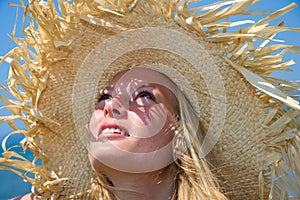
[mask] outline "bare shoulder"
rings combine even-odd
[[[36,195],[32,193],[28,193],[30,194],[27,194],[23,196],[18,197],[10,199],[11,200],[37,200],[38,199]]]

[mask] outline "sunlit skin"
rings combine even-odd
[[[110,159],[122,161],[125,152],[137,159],[138,153],[149,153],[171,144],[173,137],[176,121],[175,104],[175,96],[170,90],[173,84],[163,75],[153,70],[142,68],[134,68],[134,69],[118,74],[105,89],[100,90],[97,104],[94,112],[91,118],[89,126],[91,134],[90,152],[93,157],[99,160],[105,160]],[[123,131],[123,134],[113,132],[108,130],[111,128],[118,129],[118,131]],[[170,152],[167,158],[162,159],[167,160],[172,159],[172,152]],[[140,164],[145,163],[142,159]],[[118,155],[121,155],[118,159]]]
[[[126,73],[126,77],[124,77],[124,73],[119,74],[111,83],[108,87],[100,91],[98,103],[91,119],[89,127],[93,137],[98,138],[107,139],[118,147],[126,151],[139,153],[152,151],[160,148],[166,145],[173,137],[171,128],[175,121],[174,101],[175,97],[171,91],[166,87],[156,83],[152,83],[147,80],[142,80],[143,77],[140,77],[139,72],[141,71],[148,70],[147,75],[149,75],[149,70],[157,80],[156,82],[160,81],[155,74],[162,75],[152,70],[139,68]],[[113,138],[113,135],[103,134],[101,132],[101,127],[114,127],[114,125],[124,131],[128,137],[117,137]],[[132,80],[127,74],[137,74],[140,79]],[[132,91],[128,95],[128,85],[135,85]],[[117,136],[121,134],[114,134]]]
[[[112,182],[115,186],[140,191],[139,195],[129,192],[117,192],[118,196],[127,199],[141,198],[146,199],[165,199],[172,195],[175,170],[175,166],[172,162],[172,141],[177,123],[176,97],[171,91],[174,85],[164,75],[152,70],[143,68],[135,68],[119,74],[112,80],[108,86],[99,92],[98,102],[89,124],[91,142],[89,151],[91,163],[95,170],[106,175]],[[157,170],[152,171],[150,166],[159,166]],[[115,132],[110,130],[112,127],[119,130]],[[165,151],[156,151],[164,148],[167,147]],[[135,169],[129,172],[128,169]],[[122,135],[119,131],[123,131]],[[138,156],[142,153],[143,156]]]

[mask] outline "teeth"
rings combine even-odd
[[[110,130],[106,128],[106,130],[105,128],[102,132],[103,134],[111,132],[110,131]]]
[[[119,133],[120,133],[121,130],[120,129],[110,128],[110,132]]]
[[[102,132],[102,134],[111,133],[118,133],[124,136],[128,136],[130,135],[124,132],[126,131],[116,128],[105,128]]]

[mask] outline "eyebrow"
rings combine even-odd
[[[105,94],[104,91],[108,91],[105,93],[111,93],[113,89],[113,87],[109,86],[107,86],[103,88],[98,90],[98,93],[101,94]]]
[[[135,89],[139,89],[145,87],[156,87],[152,85],[154,84],[152,84],[151,83],[147,85],[143,85]]]
[[[142,85],[134,89],[136,90],[132,92],[136,92],[136,91],[141,89],[144,88],[149,88],[153,89],[156,88],[155,85],[154,85],[150,83],[151,84],[146,85]]]
[[[114,92],[113,91],[115,90],[115,87],[109,85],[103,88],[104,89],[99,89],[99,90],[98,94],[108,94],[106,93],[110,94]],[[134,91],[129,91],[132,93],[136,92],[136,90],[139,90],[145,87],[149,87],[147,88],[151,87],[152,89],[156,88],[156,85],[158,84],[152,83],[148,83],[143,85],[142,85],[136,88],[135,89]],[[104,93],[105,89],[108,92]]]

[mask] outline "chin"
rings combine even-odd
[[[164,147],[158,150],[146,153],[135,153],[127,151],[114,147],[110,148],[102,146],[97,145],[93,146],[96,148],[91,147],[90,155],[89,156],[92,167],[98,172],[101,172],[102,168],[108,168],[119,171],[130,173],[144,173],[158,170],[164,168],[173,162],[174,162],[173,153],[171,144]]]

